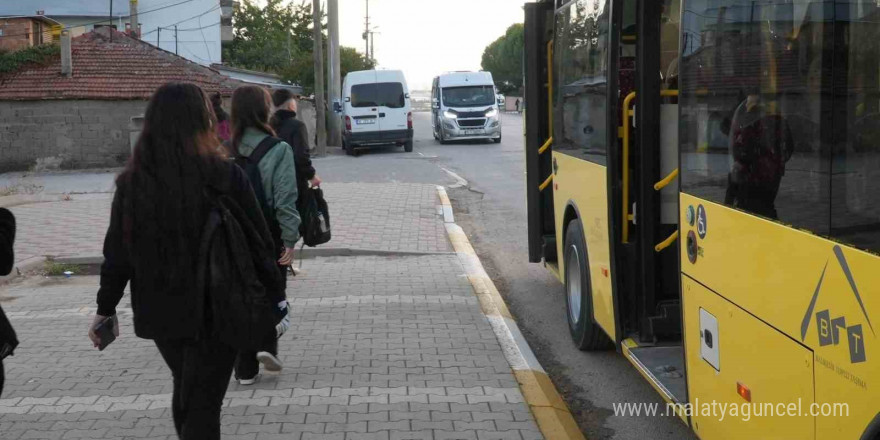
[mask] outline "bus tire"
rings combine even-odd
[[[575,218],[569,222],[565,239],[565,246],[563,252],[565,276],[566,312],[570,333],[575,346],[579,349],[585,351],[594,351],[604,349],[610,346],[609,339],[593,320],[591,283],[588,268],[588,257],[582,227],[579,219]]]

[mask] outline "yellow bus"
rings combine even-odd
[[[670,408],[702,439],[880,439],[880,138],[880,2],[872,0],[544,0],[525,5],[525,126],[529,260],[549,268],[564,283],[570,336],[580,350],[617,348],[668,403]]]

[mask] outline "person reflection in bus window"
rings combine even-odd
[[[793,153],[793,140],[790,128],[784,118],[769,109],[772,105],[763,103],[759,94],[750,94],[736,109],[730,122],[729,141],[729,150],[731,161],[725,204],[756,214],[773,219],[778,219],[775,201],[785,170],[785,165]]]

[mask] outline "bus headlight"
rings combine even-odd
[[[443,112],[444,117],[445,117],[449,119],[457,119],[457,113],[453,111],[449,110],[447,110]]]

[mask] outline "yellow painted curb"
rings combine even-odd
[[[453,222],[447,221],[446,228],[448,236],[466,272],[467,277],[478,299],[482,312],[491,322],[522,392],[524,400],[529,407],[542,434],[547,440],[586,440],[569,409],[548,376],[542,369],[519,329],[502,296],[486,272],[468,238],[462,229]],[[438,195],[443,205],[452,207],[444,188],[438,186]]]
[[[438,191],[440,200],[442,205],[443,205],[451,206],[451,203],[445,190],[443,191]]]
[[[565,403],[557,392],[552,382],[545,373],[532,370],[520,370],[514,372],[526,400],[531,406],[546,407],[550,407],[565,411],[569,411]]]
[[[484,314],[489,316],[496,315],[511,319],[513,318],[504,302],[500,300],[500,295],[491,280],[481,276],[469,275],[468,278],[477,296]]]
[[[586,440],[583,434],[580,430],[571,414],[568,410],[563,411],[555,408],[543,407],[530,407],[533,413],[539,428],[546,440]]]

